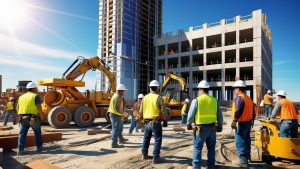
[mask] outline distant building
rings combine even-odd
[[[148,84],[150,80],[154,79],[155,74],[154,69],[155,64],[154,43],[154,37],[160,35],[162,30],[162,0],[99,0],[99,31],[98,52],[98,56],[107,62],[110,68],[115,72],[117,79],[117,83],[124,83],[129,90],[126,93],[126,99],[133,100],[131,99],[136,99],[138,94],[141,93],[147,94],[148,90]],[[106,90],[108,87],[108,81],[103,74],[99,74],[98,85],[100,90]]]
[[[216,23],[208,24],[206,23],[201,26],[195,27],[190,27],[188,33],[180,30],[175,34],[170,33],[166,33],[160,36],[155,39],[156,53],[155,61],[157,66],[155,67],[156,77],[161,83],[166,73],[171,70],[176,72],[186,79],[187,83],[187,88],[192,98],[197,97],[197,85],[202,79],[206,79],[212,87],[209,93],[222,101],[233,100],[234,93],[232,86],[235,80],[240,79],[245,80],[247,87],[247,94],[253,98],[256,103],[256,93],[262,92],[260,98],[268,89],[272,89],[272,45],[271,32],[266,22],[266,16],[261,10],[257,10],[246,16],[238,16],[227,20],[223,19]],[[177,88],[177,84],[172,84],[168,89]]]

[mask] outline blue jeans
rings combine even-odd
[[[43,143],[42,144],[42,139],[41,128],[40,121],[35,122],[35,124],[34,125],[30,125],[30,121],[27,119],[22,119],[20,123],[20,129],[18,141],[18,146],[19,150],[24,150],[27,134],[30,127],[31,127],[34,132],[35,136],[36,144],[37,147],[42,147]]]
[[[138,123],[137,123],[134,115],[132,115],[131,122],[131,127],[130,125],[129,133],[133,133],[132,132],[134,129],[134,127],[137,132],[139,127]]]
[[[235,139],[236,149],[239,159],[241,163],[248,163],[248,160],[250,160],[251,146],[251,141],[250,134],[252,122],[251,121],[249,122],[238,122],[238,126],[236,130],[235,131]]]
[[[271,115],[272,111],[272,105],[264,105],[265,111],[265,116],[268,117]]]
[[[215,164],[215,156],[216,136],[216,131],[214,127],[215,126],[203,126],[202,125],[201,130],[199,135],[199,131],[196,131],[194,135],[194,139],[193,142],[194,146],[193,153],[193,167],[194,169],[198,169],[201,168],[202,154],[202,149],[205,142],[208,150],[207,157],[207,166],[210,167],[214,166]]]
[[[118,143],[118,138],[123,137],[122,135],[123,129],[123,123],[120,116],[110,113],[109,116],[111,121],[112,129],[112,145],[117,145]]]
[[[188,115],[184,114],[182,116],[181,124],[187,124],[187,116]]]
[[[17,115],[15,111],[13,110],[8,110],[5,115],[4,118],[4,125],[7,125],[8,120],[10,116],[13,116],[13,125],[16,125],[17,123]]]
[[[155,143],[154,142],[153,158],[157,158],[160,156],[160,152],[162,141],[162,126],[160,122],[155,123],[151,122],[149,122],[144,124],[144,137],[142,149],[142,154],[145,156],[147,156],[151,138],[153,132]]]
[[[291,138],[297,138],[298,134],[298,121],[296,120],[285,120],[281,122],[280,127],[280,137]]]

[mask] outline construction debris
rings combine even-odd
[[[8,136],[1,136],[0,139],[0,148],[6,149],[10,149],[17,148],[18,139],[18,135],[10,135]],[[58,141],[62,139],[62,133],[60,133],[56,132],[58,133],[42,133],[42,139],[43,143],[45,143],[54,141]],[[28,134],[26,140],[25,147],[32,147],[36,145],[35,142],[35,135],[33,134]]]
[[[10,130],[14,128],[11,126],[1,126],[0,129],[0,131]]]
[[[48,161],[44,160],[35,160],[37,161],[33,161],[27,164],[26,164],[24,168],[27,169],[61,169],[61,168],[52,164]]]
[[[103,134],[110,134],[111,132],[111,130],[107,129],[87,129],[87,135]]]

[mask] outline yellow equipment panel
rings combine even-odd
[[[79,81],[69,80],[58,78],[47,78],[49,79],[40,80],[38,81],[38,85],[42,86],[46,86],[61,87],[83,87],[85,86],[85,82]]]

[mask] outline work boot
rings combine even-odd
[[[152,164],[157,164],[162,162],[163,161],[161,157],[154,157],[152,162],[154,163]]]
[[[232,162],[233,167],[234,166],[241,167],[247,167],[248,163],[247,162],[243,163],[238,159],[233,161]]]
[[[20,156],[24,154],[25,153],[24,150],[18,149],[17,152],[17,156]]]
[[[139,133],[139,131],[137,130],[134,132]]]
[[[128,142],[128,139],[123,138],[125,137],[120,137],[119,140],[119,144],[125,144],[127,140]]]
[[[151,157],[147,155],[143,155],[142,158],[143,160],[147,160],[152,158]]]
[[[112,145],[112,148],[124,148],[124,145],[114,144],[116,145]]]
[[[37,151],[36,149],[37,152],[42,152],[43,150],[43,146],[37,147]]]

